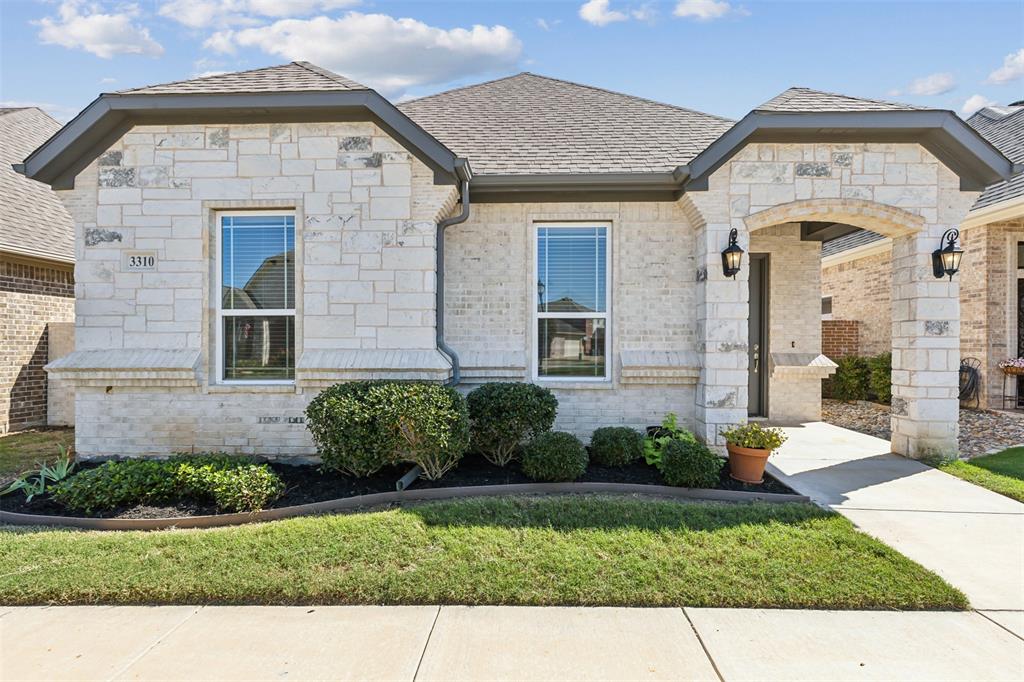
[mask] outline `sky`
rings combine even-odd
[[[954,110],[965,117],[982,106],[1024,99],[1024,0],[953,2],[694,0],[615,0],[390,2],[375,0],[0,0],[0,106],[39,106],[65,122],[101,93],[210,74],[306,60],[346,75],[397,101],[525,71],[588,84],[737,119],[791,85]]]

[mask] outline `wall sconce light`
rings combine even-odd
[[[729,244],[722,252],[723,273],[727,277],[735,277],[740,270],[742,258],[743,250],[737,243],[738,234],[736,227],[729,232]]]
[[[951,281],[954,274],[958,272],[963,254],[963,251],[956,246],[956,242],[959,237],[958,229],[950,229],[945,232],[940,242],[940,248],[935,250],[932,255],[933,273],[935,277],[940,279],[944,276],[948,276]],[[947,242],[945,246],[941,246],[943,242]]]

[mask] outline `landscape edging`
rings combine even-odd
[[[377,493],[264,510],[256,512],[148,519],[110,519],[83,517],[51,516],[0,511],[0,523],[18,526],[53,526],[95,530],[151,530],[222,527],[290,518],[307,515],[352,510],[392,503],[512,495],[543,494],[604,493],[641,494],[682,499],[735,502],[769,502],[774,503],[811,502],[807,496],[776,493],[748,492],[727,490],[684,488],[657,485],[601,482],[542,483],[511,484],[438,488]]]

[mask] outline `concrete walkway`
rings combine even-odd
[[[1024,640],[977,612],[848,612],[721,609],[537,608],[527,607],[52,607],[0,608],[0,678],[4,680],[438,680],[852,680],[1024,680]]]
[[[1018,634],[1024,621],[1024,504],[974,485],[910,459],[890,454],[890,442],[821,422],[785,429],[789,439],[770,461],[771,472],[800,493],[808,495],[816,502],[840,512],[865,531],[941,576],[965,593],[975,609],[1012,612],[993,616],[1014,623]]]

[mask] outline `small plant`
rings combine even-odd
[[[538,436],[525,447],[522,460],[522,471],[531,479],[541,481],[571,481],[580,477],[586,470],[588,463],[588,455],[583,445],[574,435],[564,432],[547,432]]]
[[[74,469],[75,464],[71,456],[70,450],[59,444],[59,455],[53,465],[41,464],[39,470],[26,473],[14,481],[6,488],[0,492],[0,496],[20,491],[24,494],[26,502],[31,502],[33,498],[45,493],[49,487],[66,479]]]
[[[484,384],[470,392],[467,397],[471,428],[471,443],[473,448],[480,453],[490,462],[498,466],[505,466],[514,459],[522,444],[551,429],[557,412],[558,401],[549,389],[529,383],[494,382]]]
[[[744,448],[759,449],[772,451],[781,446],[787,439],[782,430],[774,427],[763,427],[756,421],[721,431],[721,434],[728,444]]]
[[[892,371],[892,355],[887,352],[867,359],[869,371],[869,387],[871,393],[878,402],[891,403]]]
[[[606,466],[625,466],[637,460],[643,455],[644,439],[640,433],[633,429],[626,427],[604,427],[595,430],[591,437],[590,450],[591,457],[596,463]]]
[[[672,486],[700,488],[713,488],[718,485],[720,470],[724,464],[723,460],[701,443],[674,439],[665,445],[662,455],[661,470],[665,482]]]
[[[833,398],[846,402],[868,399],[870,383],[870,370],[866,359],[858,356],[845,356],[837,359],[837,369],[831,380],[831,393]]]
[[[257,464],[249,459],[220,454],[179,456],[164,460],[135,460],[109,461],[95,468],[79,472],[54,487],[51,494],[54,500],[71,509],[88,513],[111,510],[128,505],[162,503],[184,500],[211,501],[220,510],[230,512],[258,511],[282,493],[283,485],[279,477],[265,464]]]
[[[677,414],[669,412],[664,418],[660,428],[655,434],[645,437],[643,445],[643,455],[648,465],[660,468],[664,447],[670,442],[676,440],[697,443],[696,437],[692,433],[678,425]]]

